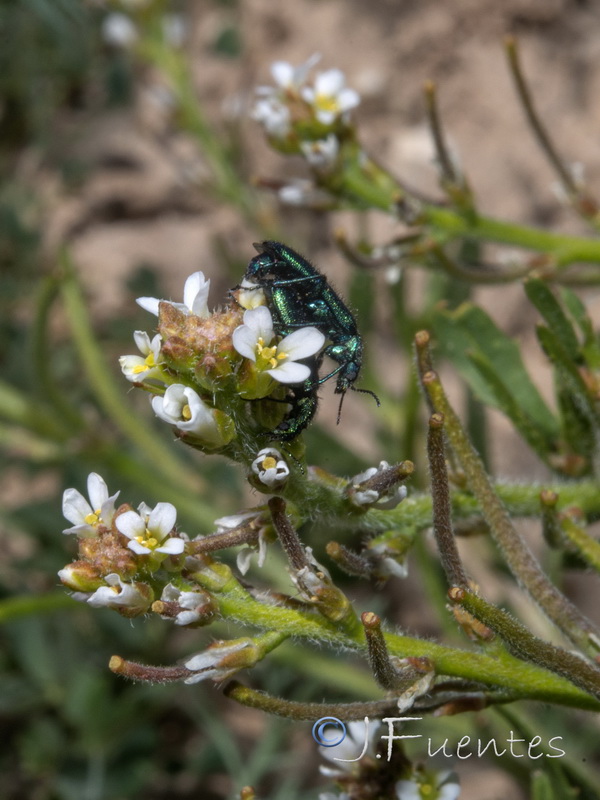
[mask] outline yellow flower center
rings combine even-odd
[[[329,112],[336,113],[339,111],[339,105],[336,98],[330,95],[318,94],[315,98],[314,104],[318,109]]]
[[[184,405],[181,412],[181,416],[183,420],[188,421],[192,418],[192,413],[189,404],[185,404],[187,405]]]
[[[147,548],[152,550],[158,546],[159,542],[156,538],[150,535],[146,538],[142,535],[135,538],[137,542],[143,546]]]
[[[145,372],[150,369],[156,366],[155,358],[153,353],[151,352],[146,358],[143,364],[139,364],[132,369],[133,374],[139,374]]]
[[[263,469],[266,470],[276,468],[277,462],[275,458],[271,456],[268,456],[263,459],[262,464]]]
[[[95,512],[91,512],[85,516],[84,521],[87,524],[93,526],[97,525],[100,521],[101,509],[97,509]]]
[[[259,337],[256,344],[257,360],[257,366],[260,371],[267,369],[274,369],[277,367],[278,361],[282,361],[288,358],[288,354],[284,352],[278,352],[277,346],[266,347],[263,338]]]

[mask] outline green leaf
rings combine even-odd
[[[443,311],[433,315],[432,324],[440,349],[454,364],[479,399],[484,403],[507,412],[508,396],[513,407],[518,407],[525,418],[529,419],[545,438],[552,439],[558,435],[559,427],[558,422],[543,400],[524,367],[518,345],[501,331],[483,310],[470,304],[463,304],[453,312]],[[488,368],[484,376],[479,366],[484,363],[490,365],[497,379],[492,387]],[[500,396],[499,382],[504,389]]]
[[[571,316],[581,331],[583,338],[581,349],[584,359],[590,368],[595,370],[600,369],[600,345],[597,337],[594,331],[592,322],[588,314],[585,306],[577,295],[569,289],[563,288],[561,291],[561,297]]]
[[[577,336],[573,327],[550,288],[542,281],[538,279],[530,279],[525,284],[525,290],[530,301],[537,309],[546,322],[553,333],[560,341],[569,358],[574,361],[580,357],[580,348]]]
[[[536,420],[532,420],[523,410],[502,380],[493,364],[479,353],[472,353],[467,356],[477,368],[481,376],[488,384],[490,391],[494,394],[496,407],[500,409],[514,424],[517,429],[533,450],[545,460],[554,447],[554,439],[545,435],[540,429]]]

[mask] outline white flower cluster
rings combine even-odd
[[[306,85],[309,72],[321,57],[316,53],[297,68],[286,62],[278,61],[271,64],[271,73],[276,86],[262,86],[257,88],[258,100],[253,109],[252,116],[264,127],[267,134],[276,139],[284,139],[291,133],[293,121],[289,105],[300,100],[307,105],[316,121],[322,125],[329,126],[335,123],[339,118],[345,119],[350,111],[360,103],[360,96],[355,90],[347,87],[344,73],[338,69],[332,69],[317,74],[313,86]],[[322,141],[308,143],[303,151],[310,163],[315,163],[319,166],[332,162],[337,155],[338,142],[332,134]]]
[[[298,384],[310,377],[310,367],[298,362],[317,353],[325,343],[325,336],[313,326],[296,330],[277,343],[271,313],[265,305],[263,291],[253,285],[243,288],[245,302],[251,306],[244,313],[243,323],[233,333],[233,347],[242,356],[254,362],[257,373],[263,372],[278,382],[285,384]],[[150,399],[155,415],[183,432],[197,437],[205,446],[217,448],[224,443],[223,432],[219,426],[215,409],[210,407],[193,388],[179,383],[170,383],[162,395],[157,395]],[[159,333],[151,339],[147,333],[136,330],[134,339],[142,355],[128,355],[120,357],[120,365],[126,378],[133,383],[145,383],[150,387],[168,384],[172,380],[165,370],[161,352],[162,341]],[[208,306],[209,281],[202,272],[195,272],[185,282],[183,304],[151,297],[141,297],[136,301],[143,308],[158,317],[160,302],[167,302],[185,314],[207,319],[211,316]]]

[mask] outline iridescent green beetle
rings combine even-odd
[[[296,397],[291,399],[292,410],[284,422],[291,435],[285,438],[292,438],[304,429],[314,414],[317,401],[316,392],[319,385],[337,375],[335,393],[342,395],[338,413],[338,424],[344,395],[349,389],[372,395],[379,406],[379,398],[371,391],[354,387],[362,365],[363,344],[354,317],[346,305],[328,283],[326,277],[304,258],[291,248],[279,242],[265,241],[254,246],[260,254],[250,261],[245,276],[246,281],[261,287],[265,293],[277,333],[286,335],[299,328],[314,326],[326,336],[330,343],[323,352],[339,365],[327,375],[319,379],[318,373],[296,392]],[[300,407],[298,397],[302,400]]]

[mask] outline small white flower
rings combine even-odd
[[[207,406],[194,390],[181,384],[173,384],[166,389],[164,396],[156,396],[151,399],[152,408],[157,417],[183,431],[194,434],[209,444],[217,446],[223,444],[223,438],[215,418],[214,410]]]
[[[160,379],[163,374],[160,366],[162,362],[161,351],[162,340],[160,334],[156,334],[151,341],[147,332],[139,331],[134,331],[134,340],[143,357],[135,355],[120,356],[119,361],[124,376],[131,382],[142,382],[151,378]]]
[[[240,282],[240,287],[236,295],[236,299],[239,305],[246,310],[249,310],[266,304],[266,297],[263,288],[245,278]]]
[[[251,113],[252,118],[261,124],[265,129],[268,135],[282,139],[286,137],[290,130],[291,126],[291,116],[288,107],[276,97],[265,97],[257,101]]]
[[[185,684],[193,684],[208,679],[212,679],[216,681],[222,681],[236,673],[242,668],[241,659],[239,665],[227,666],[222,665],[223,660],[247,648],[255,648],[255,643],[250,637],[229,642],[218,643],[210,647],[205,651],[194,656],[184,663],[185,667],[189,670],[196,673],[185,680]]]
[[[296,67],[288,62],[282,61],[273,62],[271,66],[271,73],[279,89],[291,91],[298,91],[305,83],[309,72],[312,68],[321,58],[320,54],[316,53],[311,56],[303,63]],[[260,87],[256,90],[260,94],[267,94],[274,90],[270,87]]]
[[[129,539],[127,547],[140,556],[154,553],[160,553],[166,555],[179,555],[184,551],[185,541],[181,538],[173,537],[167,538],[174,528],[176,517],[176,509],[172,504],[163,502],[158,504],[148,514],[143,512],[147,510],[145,506],[141,514],[128,510],[116,518],[115,523],[117,529]]]
[[[448,771],[441,772],[436,774],[428,770],[424,774],[415,776],[414,780],[401,780],[396,783],[395,790],[397,800],[421,800],[425,797],[432,800],[457,800],[460,794],[460,788],[456,774]]]
[[[388,577],[396,577],[404,579],[408,576],[408,567],[405,561],[399,561],[397,557],[386,555],[388,551],[385,544],[380,544],[368,549],[376,553],[380,556],[377,566],[377,575],[383,578]]]
[[[308,563],[308,565],[296,570],[290,570],[290,576],[292,581],[296,586],[302,597],[308,602],[314,602],[316,597],[325,589],[330,589],[332,585],[331,576],[327,569],[313,557],[313,552],[311,547],[306,547],[305,552]]]
[[[162,602],[176,603],[181,609],[176,615],[173,620],[176,625],[183,626],[189,625],[202,619],[202,609],[207,605],[207,596],[204,592],[188,591],[184,591],[169,583],[164,588],[161,597]]]
[[[368,505],[376,505],[377,508],[389,509],[395,508],[407,495],[407,489],[404,485],[395,486],[388,491],[381,492],[374,488],[361,488],[361,484],[390,469],[390,465],[385,461],[381,461],[378,467],[371,467],[350,479],[349,496],[354,504],[359,506]]]
[[[278,450],[271,448],[265,448],[259,451],[251,466],[252,471],[258,478],[261,483],[270,488],[281,487],[287,479],[290,473],[289,467]]]
[[[137,298],[136,302],[147,311],[158,316],[160,302],[167,302],[187,314],[191,314],[203,318],[208,318],[210,314],[207,303],[210,286],[210,280],[207,280],[202,272],[198,271],[189,276],[186,280],[184,287],[184,300],[182,304],[150,297],[143,297]]]
[[[258,525],[258,549],[257,566],[262,567],[266,559],[267,549],[267,541],[266,537],[267,529],[261,519],[262,512],[261,509],[223,517],[215,520],[216,529],[215,533],[225,533],[234,529],[251,520],[255,521]],[[240,572],[245,575],[249,568],[253,557],[257,554],[255,546],[244,546],[237,555],[236,560],[237,566]]]
[[[66,534],[73,534],[84,537],[92,537],[98,534],[98,526],[111,527],[115,509],[115,501],[118,496],[119,492],[109,497],[107,486],[102,477],[96,473],[91,473],[88,477],[87,486],[90,503],[83,496],[80,492],[73,488],[66,489],[63,495],[62,511],[66,519],[75,526],[62,531]]]
[[[332,208],[332,196],[325,191],[315,186],[311,181],[302,179],[296,179],[280,187],[277,193],[279,200],[286,205],[324,210]]]
[[[289,384],[297,384],[307,379],[311,374],[309,366],[296,362],[316,354],[324,345],[326,337],[317,329],[311,326],[294,331],[275,345],[270,345],[275,336],[271,314],[266,305],[245,311],[243,319],[245,323],[234,330],[232,339],[234,347],[240,354],[256,363],[258,371],[265,372],[280,383]]]
[[[107,15],[102,23],[102,35],[106,43],[115,47],[123,48],[127,48],[133,45],[138,39],[138,31],[133,21],[126,15],[118,12],[114,12]]]
[[[106,586],[100,587],[86,600],[92,607],[106,607],[135,610],[141,613],[149,607],[152,601],[152,594],[148,587],[142,584],[124,582],[118,574],[112,573],[105,577]]]
[[[332,124],[336,118],[341,116],[359,104],[360,96],[356,91],[345,86],[345,75],[340,69],[332,69],[317,75],[314,88],[306,87],[302,88],[302,96],[306,102],[313,106],[317,120],[323,124],[328,125]]]
[[[264,528],[259,531],[258,538],[258,551],[252,546],[243,547],[237,555],[236,560],[236,565],[241,574],[244,575],[248,572],[253,558],[256,556],[256,563],[259,568],[263,567],[266,559],[267,551],[267,541],[265,535],[265,530]]]
[[[337,138],[334,134],[329,134],[326,139],[314,141],[309,141],[301,142],[300,145],[302,152],[309,164],[316,169],[327,170],[333,166],[337,158],[339,151],[339,142]]]
[[[216,533],[224,533],[233,529],[252,519],[258,519],[261,515],[262,511],[249,511],[223,517],[215,520],[214,523],[217,527]]]
[[[333,779],[346,777],[354,772],[364,757],[375,757],[377,743],[380,737],[381,723],[377,720],[369,720],[368,722],[360,721],[354,721],[347,724],[347,734],[343,741],[334,747],[323,748],[321,755],[335,766],[323,765],[318,768],[321,774]]]

